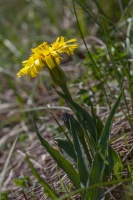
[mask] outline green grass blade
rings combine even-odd
[[[109,37],[106,29],[103,22],[102,23],[103,33],[104,35],[107,48],[109,57],[110,57],[110,62],[111,60],[112,65],[117,81],[121,91],[122,89],[123,91],[123,98],[127,109],[127,113],[122,109],[125,116],[128,120],[131,128],[132,130],[132,124],[129,112],[128,104],[126,98],[123,88],[123,81],[121,76],[118,71],[117,67],[114,60],[114,57],[113,57],[110,45],[110,43],[114,44],[113,43]],[[126,73],[126,70],[124,70],[125,71]],[[125,67],[123,68],[125,69]],[[129,76],[128,77],[129,79]],[[131,98],[132,100],[132,97]]]
[[[108,141],[110,133],[112,122],[115,114],[120,102],[122,94],[122,92],[121,92],[112,109],[101,134],[101,136],[99,140],[98,150],[96,154],[91,168],[90,175],[90,181],[89,185],[91,185],[102,182],[105,174],[104,175],[105,164],[109,164],[106,156],[108,152]],[[96,200],[100,194],[101,196],[103,192],[100,188],[96,188],[98,189],[92,190],[87,191],[86,198],[89,200],[94,199],[92,200]]]
[[[88,5],[84,4],[86,3],[79,0],[74,1],[83,9],[81,10],[85,10],[83,11],[86,12],[90,18],[94,21],[94,24],[95,22],[100,29],[101,29],[99,21],[99,18],[95,15],[97,14],[93,14],[95,13],[91,11],[93,10],[88,7],[86,6]],[[75,5],[73,0],[74,7],[73,5],[74,9],[75,7]]]
[[[88,150],[88,146],[85,139],[85,134],[84,130],[80,124],[73,116],[68,113],[64,113],[64,115],[63,119],[66,126],[70,134],[73,136],[72,133],[70,124],[70,120],[68,119],[72,118],[75,123],[76,128],[78,137],[80,141],[80,143],[81,143],[87,158],[90,166],[92,162],[92,159],[90,155],[90,151]]]
[[[83,153],[83,148],[80,143],[78,131],[78,126],[79,128],[77,121],[70,115],[69,114],[70,130],[73,137],[73,141],[76,155],[77,155],[77,162],[79,175],[81,184],[85,187],[87,183],[89,175],[89,169],[86,157],[84,151]]]
[[[123,173],[122,173],[124,169],[124,167],[121,159],[118,154],[113,150],[115,149],[110,148],[110,151],[112,155],[114,163],[113,172],[116,178],[120,180],[121,178],[122,180]]]
[[[48,193],[47,197],[48,196],[50,197],[54,200],[59,198],[58,197],[54,190],[46,183],[44,179],[41,178],[37,171],[34,167],[28,156],[26,156],[26,160],[29,166],[32,171],[33,174],[39,182],[43,187],[46,193]]]
[[[66,174],[67,174],[69,178],[72,182],[76,188],[80,188],[80,183],[78,174],[71,163],[62,156],[57,150],[50,146],[46,140],[44,140],[44,139],[40,134],[36,125],[34,121],[34,123],[36,132],[40,141],[43,147],[44,146],[48,152],[56,162],[59,167],[63,169]]]
[[[107,140],[108,142],[110,132],[113,119],[115,114],[120,102],[122,96],[122,92],[121,92],[112,109],[109,115],[105,125],[103,129],[99,143],[99,147],[103,152],[107,147]]]
[[[113,151],[112,153],[113,150],[111,146],[109,144],[108,146],[108,152],[107,152],[105,160],[106,160],[105,167],[105,172],[104,170],[105,176],[105,177],[110,176],[110,172],[111,173],[115,163],[114,162]]]
[[[89,145],[91,150],[93,154],[95,154],[96,146],[97,134],[96,129],[92,116],[84,110],[84,109],[71,99],[68,98],[63,94],[59,91],[57,90],[55,90],[56,93],[63,98],[74,113],[76,116],[80,124],[83,128],[84,132],[85,131],[88,142],[88,145]],[[91,145],[89,142],[89,141],[91,141]]]
[[[104,125],[99,117],[96,115],[96,123],[97,129],[99,133],[99,135],[101,135],[102,131],[104,127]],[[100,136],[99,136],[99,137],[100,137]]]
[[[54,120],[55,120],[59,127],[61,131],[62,131],[69,142],[70,144],[71,142],[71,141],[64,129],[60,124],[56,118],[50,110],[50,112],[51,114]],[[72,145],[72,144],[71,143],[71,145]]]
[[[56,140],[58,143],[59,148],[60,148],[64,155],[65,155],[76,162],[77,160],[76,154],[75,153],[74,148],[72,144],[72,142],[71,144],[68,140],[60,138],[57,138]]]
[[[122,162],[120,158],[116,153],[112,147],[111,148],[110,144],[108,144],[108,153],[106,159],[109,164],[110,165],[106,165],[105,168],[105,176],[108,176],[112,170],[112,169],[114,165],[114,174],[117,178],[121,178],[121,172],[120,174],[123,164],[122,166]],[[97,129],[99,130],[101,136],[102,131],[104,127],[103,123],[102,122],[98,116],[96,116]]]
[[[92,55],[89,49],[88,48],[83,35],[79,22],[75,6],[75,2],[76,1],[72,0],[73,7],[77,23],[79,30],[85,46],[87,53],[89,57],[92,62],[93,66],[95,70],[98,75],[98,78],[102,85],[103,91],[106,97],[107,101],[107,102],[110,108],[110,102],[105,88],[105,84],[107,86],[110,91],[110,88],[107,83],[105,79],[103,74],[101,74],[101,72],[98,67],[96,62],[95,61],[95,60]],[[101,23],[98,23],[97,18],[95,17],[93,18],[92,16],[94,15],[91,15],[91,18],[95,19],[98,24],[99,28],[101,28]],[[78,1],[77,3],[82,7],[80,3]]]

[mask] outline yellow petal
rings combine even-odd
[[[47,64],[49,68],[53,68],[55,65],[51,57],[52,56],[46,56],[46,58],[45,59]]]
[[[68,40],[66,43],[76,42],[77,41],[74,37],[73,39]]]
[[[64,42],[64,37],[61,36],[60,42],[63,46]]]
[[[58,65],[60,64],[60,60],[59,57],[55,57],[55,60]]]

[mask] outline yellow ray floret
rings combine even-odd
[[[37,76],[40,70],[42,70],[45,65],[51,69],[57,65],[59,65],[61,57],[60,56],[61,53],[66,53],[69,55],[73,54],[75,49],[78,47],[78,44],[73,42],[76,42],[76,39],[72,39],[65,42],[64,37],[60,36],[62,37],[58,37],[55,42],[50,45],[49,45],[45,42],[44,42],[40,45],[37,47],[32,49],[32,53],[28,60],[23,61],[22,63],[23,67],[17,74],[18,77],[25,75],[29,77],[33,77],[33,78]]]

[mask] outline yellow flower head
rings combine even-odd
[[[78,44],[73,42],[76,42],[76,39],[72,39],[65,42],[64,39],[64,37],[60,36],[62,37],[58,37],[54,43],[50,45],[49,45],[45,42],[44,42],[40,45],[37,47],[32,49],[32,53],[28,60],[23,61],[22,64],[24,66],[17,74],[18,77],[20,77],[24,75],[26,75],[29,77],[33,77],[33,78],[37,76],[39,71],[43,69],[44,66],[50,67],[48,68],[51,69],[57,65],[59,65],[61,57],[60,56],[61,53],[66,53],[69,55],[73,54],[75,49],[78,47]]]

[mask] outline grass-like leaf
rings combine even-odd
[[[104,177],[104,174],[105,164],[111,164],[107,162],[110,160],[106,160],[106,156],[108,153],[108,141],[110,133],[112,122],[117,109],[119,105],[122,94],[121,92],[120,94],[112,109],[101,134],[101,136],[99,142],[98,149],[93,162],[90,173],[90,180],[89,185],[91,185],[102,182]],[[102,190],[98,188],[94,190],[89,190],[86,195],[86,198],[89,200],[94,199],[92,200],[96,200],[101,193]]]
[[[59,148],[60,148],[64,155],[65,155],[76,162],[77,160],[73,145],[67,140],[66,139],[58,138],[56,140],[58,143]]]
[[[84,152],[83,151],[83,147],[81,145],[80,141],[78,137],[79,133],[78,135],[78,126],[77,126],[78,124],[76,120],[70,115],[69,118],[70,126],[70,130],[73,137],[73,141],[76,155],[77,157],[77,161],[78,169],[80,180],[82,186],[86,187],[87,181],[88,181],[89,173],[89,166],[88,166],[86,157]]]
[[[46,140],[41,136],[39,132],[35,122],[34,123],[36,132],[41,143],[43,147],[44,146],[48,152],[56,162],[59,167],[63,169],[66,174],[67,174],[69,178],[72,182],[76,188],[80,188],[79,174],[78,176],[78,174],[71,163],[62,156],[57,150],[50,146]]]
[[[71,99],[67,98],[66,95],[63,94],[59,91],[55,90],[56,93],[60,96],[65,99],[68,105],[74,113],[76,116],[78,120],[78,121],[83,128],[83,129],[86,134],[87,140],[89,144],[90,148],[92,152],[92,154],[95,154],[96,149],[97,145],[96,146],[97,137],[97,133],[96,129],[92,116],[88,113],[80,106]],[[91,144],[90,142],[91,140]]]
[[[105,125],[102,132],[99,143],[99,147],[103,152],[105,148],[106,150],[107,144],[107,140],[108,142],[110,132],[113,119],[115,114],[120,102],[122,96],[122,92],[121,92],[112,109],[109,115]]]
[[[43,187],[45,191],[47,193],[47,197],[48,196],[50,197],[54,200],[58,199],[58,197],[54,190],[46,183],[44,179],[41,178],[37,171],[34,167],[27,154],[26,158],[26,162],[27,161],[29,166],[32,171],[32,172],[36,178]]]
[[[120,173],[123,172],[124,168],[122,161],[119,155],[111,148],[110,149],[113,159],[114,163],[113,172],[116,177],[116,178],[120,180],[122,178],[123,174],[124,173]]]
[[[73,136],[71,128],[70,119],[71,118],[75,126],[76,132],[78,137],[80,141],[80,143],[81,143],[85,153],[88,160],[89,165],[91,165],[92,161],[91,154],[90,156],[90,151],[88,150],[88,146],[86,141],[85,136],[84,130],[80,123],[71,115],[69,113],[65,113],[63,118],[64,120],[64,122],[66,126],[69,131],[69,132],[71,135],[72,136]]]

